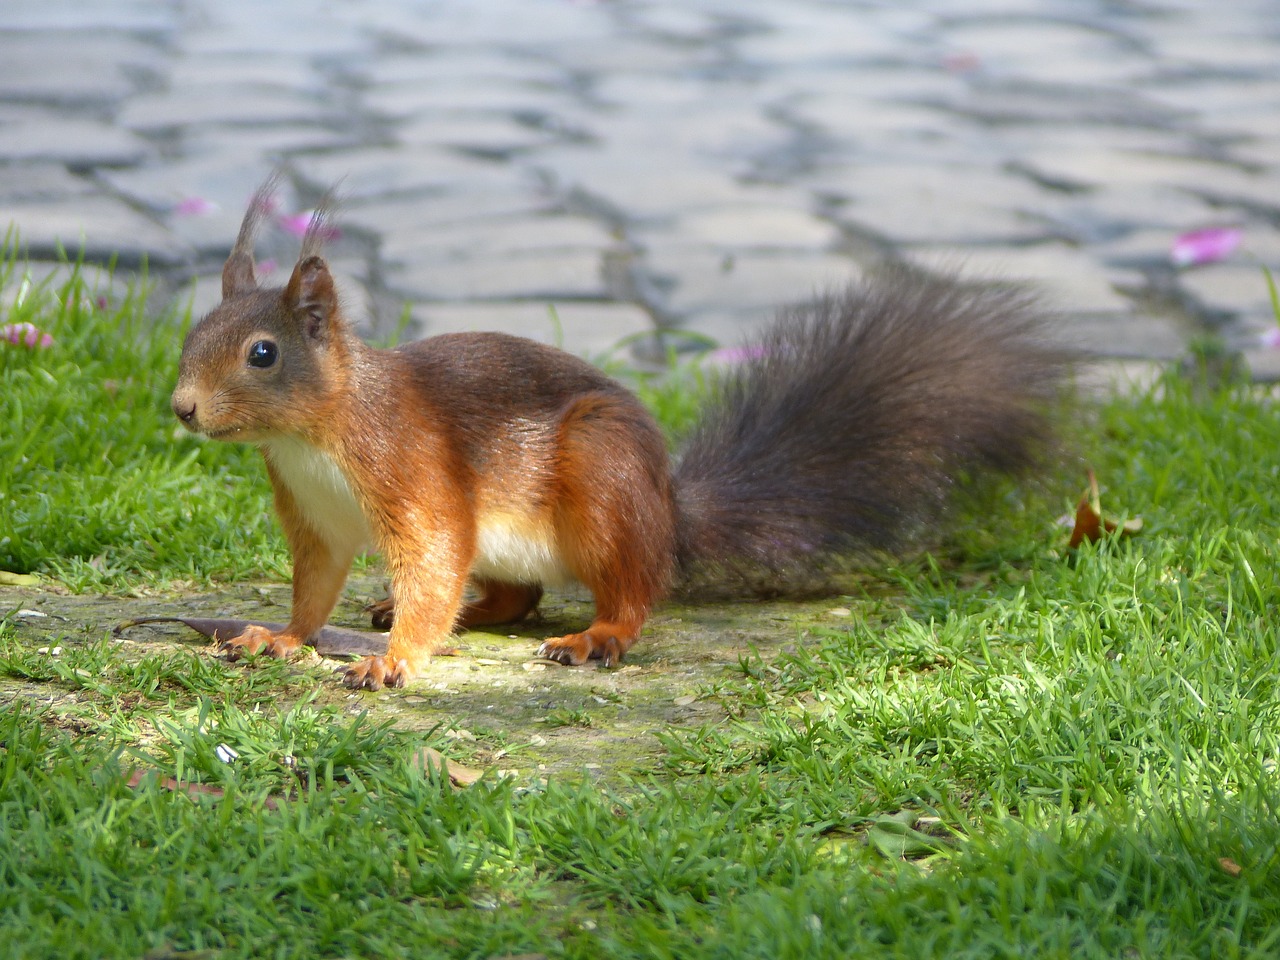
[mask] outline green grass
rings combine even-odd
[[[32,286],[22,303],[5,312],[4,323],[31,322],[54,338],[54,347],[42,350],[0,346],[0,475],[4,476],[4,507],[0,514],[0,570],[47,573],[76,589],[121,588],[156,579],[201,580],[287,575],[287,556],[275,534],[268,490],[259,480],[262,471],[256,451],[243,447],[210,445],[183,433],[168,407],[181,340],[176,318],[147,319],[140,293],[132,292],[113,303],[77,271],[67,281]],[[0,289],[11,292],[22,284],[23,267],[11,258],[0,259]]]
[[[1280,955],[1280,652],[1277,642],[1280,413],[1269,396],[1238,385],[1215,391],[1170,376],[1145,396],[1106,400],[1079,428],[1075,442],[1102,481],[1104,509],[1145,518],[1141,536],[1064,551],[1065,531],[1052,524],[1085,486],[1074,467],[1028,494],[992,497],[931,556],[880,571],[863,595],[839,601],[852,615],[809,628],[788,653],[748,657],[701,693],[726,709],[723,722],[664,732],[662,761],[641,778],[487,779],[456,791],[414,759],[423,745],[444,746],[444,728],[412,734],[312,698],[318,678],[290,665],[258,660],[238,669],[190,652],[128,655],[108,638],[87,641],[53,631],[35,642],[0,620],[0,677],[49,696],[12,695],[0,716],[0,941],[12,957],[504,957],[737,958],[847,957],[1261,958]],[[175,431],[165,405],[180,338],[173,323],[145,323],[137,300],[93,309],[64,294],[20,315],[53,333],[56,347],[33,353],[0,347],[6,429],[0,436],[0,465],[7,471],[0,567],[49,574],[85,591],[284,575],[285,565],[253,454],[228,446],[200,445]],[[654,384],[679,422],[696,399],[686,386]],[[550,728],[590,727],[589,712],[557,707],[545,718]],[[165,777],[210,788],[192,795],[166,786]],[[38,653],[36,643],[63,643],[60,658]],[[137,789],[125,785],[133,768],[151,771]]]

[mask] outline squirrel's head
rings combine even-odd
[[[189,429],[216,439],[255,442],[283,434],[306,432],[311,425],[324,423],[335,394],[345,385],[349,353],[348,335],[331,273],[325,260],[318,253],[325,228],[323,207],[313,218],[298,260],[285,287],[263,288],[257,284],[252,249],[253,236],[261,219],[270,208],[274,178],[257,191],[241,226],[240,234],[222,271],[222,301],[190,330],[183,346],[177,384],[170,400],[175,414]]]

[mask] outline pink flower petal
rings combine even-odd
[[[304,236],[310,227],[315,215],[315,211],[304,211],[293,216],[283,215],[278,218],[278,222],[285,231],[300,237]],[[325,225],[321,232],[321,240],[332,241],[338,239],[341,235],[340,230],[332,225]]]
[[[47,333],[41,331],[32,324],[27,322],[10,324],[0,328],[0,339],[16,346],[22,346],[32,349],[38,348],[43,349],[50,347],[54,342],[52,337]]]
[[[174,206],[173,213],[179,216],[202,216],[218,210],[217,204],[205,198],[193,196],[185,198]]]
[[[1174,265],[1182,267],[1216,262],[1225,259],[1236,249],[1242,238],[1242,231],[1237,228],[1210,228],[1183,233],[1176,238],[1171,248],[1170,257]]]
[[[1271,326],[1260,335],[1259,339],[1263,347],[1274,349],[1280,349],[1280,326]]]

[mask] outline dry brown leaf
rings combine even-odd
[[[484,771],[467,767],[454,761],[449,761],[438,751],[428,747],[424,747],[419,750],[415,757],[416,762],[424,772],[441,771],[445,772],[453,785],[460,788],[468,786],[476,782],[484,775]]]
[[[1226,857],[1221,857],[1218,861],[1219,866],[1225,873],[1234,878],[1241,876],[1243,869],[1240,865],[1230,858]]]
[[[191,783],[181,783],[173,778],[158,778],[156,782],[164,789],[194,797],[200,795],[205,795],[220,798],[226,793],[222,788],[211,784]],[[132,789],[136,789],[148,775],[148,771],[140,769],[133,769],[125,784]],[[278,809],[279,803],[272,797],[266,797],[261,804],[265,807],[272,810]]]
[[[1130,536],[1141,530],[1143,522],[1141,517],[1134,517],[1121,524],[1103,517],[1099,491],[1095,473],[1090,469],[1088,473],[1089,488],[1079,501],[1076,511],[1075,522],[1067,548],[1074,550],[1084,541],[1094,542],[1101,539],[1107,533],[1119,532],[1121,536]]]

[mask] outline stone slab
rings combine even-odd
[[[1245,331],[1258,332],[1276,324],[1264,275],[1259,265],[1240,262],[1231,262],[1206,265],[1182,271],[1179,276],[1179,285],[1210,309],[1235,315]]]
[[[1043,218],[1035,216],[1042,204],[1045,190],[1009,172],[978,165],[868,163],[821,170],[808,179],[823,194],[843,201],[837,213],[841,220],[859,229],[868,230],[899,243],[937,243],[950,241],[972,243],[1027,241],[1046,238],[1048,232]]]
[[[216,155],[102,173],[102,179],[120,194],[139,206],[147,208],[179,238],[195,250],[225,254],[236,239],[241,221],[253,192],[272,172],[272,164]],[[300,205],[287,183],[282,183],[277,198],[283,210],[296,211]],[[185,213],[183,205],[192,201],[205,202]]]
[[[151,131],[169,128],[197,127],[212,124],[269,125],[315,121],[327,117],[331,112],[327,105],[313,95],[296,91],[249,84],[226,84],[215,86],[195,86],[132,98],[117,116],[118,122],[132,130]]]
[[[105,262],[118,255],[122,262],[132,265],[143,259],[159,264],[177,264],[191,259],[192,251],[179,243],[174,236],[152,220],[138,213],[120,201],[100,194],[46,201],[0,203],[0,231],[11,224],[16,228],[21,247],[28,249],[33,256],[55,255],[60,248],[73,257],[83,248],[86,259]]]
[[[1060,319],[1063,339],[1077,349],[1099,358],[1140,360],[1145,359],[1172,360],[1186,354],[1187,333],[1168,318],[1150,315],[1110,313],[1106,314],[1074,314]]]
[[[98,190],[90,181],[70,173],[63,166],[44,163],[0,164],[0,201],[50,200],[94,193]]]
[[[397,142],[409,146],[426,146],[448,148],[467,152],[491,154],[509,154],[521,151],[528,151],[551,141],[554,137],[545,131],[517,121],[507,116],[490,116],[450,110],[419,112],[412,117],[393,124],[393,136]]]
[[[66,104],[118,102],[138,90],[138,71],[150,69],[159,59],[154,47],[113,29],[92,31],[81,21],[69,29],[38,30],[20,33],[5,33],[0,61],[0,99],[40,100]],[[0,10],[0,23],[5,14]]]
[[[33,120],[0,126],[0,162],[54,161],[76,167],[129,165],[142,162],[152,151],[146,142],[127,131],[101,121],[74,118],[50,117],[39,121]]]
[[[644,309],[633,304],[607,302],[593,303],[571,302],[526,302],[522,303],[430,303],[413,305],[412,316],[423,336],[452,332],[497,331],[530,338],[561,347],[597,363],[613,358],[626,359],[628,355],[627,341],[655,330],[654,321]]]
[[[370,146],[354,149],[294,157],[290,164],[313,189],[321,190],[341,181],[343,197],[353,200],[435,191],[496,188],[521,181],[520,174],[500,163],[466,156],[456,151],[424,146]]]
[[[463,229],[487,219],[535,216],[552,211],[557,205],[554,200],[531,189],[522,190],[505,185],[491,190],[470,189],[392,199],[359,200],[344,199],[341,211],[342,222],[383,237],[385,245],[406,247],[417,242],[419,238],[457,229]]]
[[[741,310],[770,312],[780,306],[806,299],[817,293],[840,288],[858,279],[859,270],[852,260],[834,255],[784,251],[778,252],[739,251],[732,254],[714,250],[675,247],[649,251],[644,264],[660,289],[666,289],[661,303],[667,311],[678,316]]]
[[[833,246],[840,241],[841,231],[830,221],[793,207],[758,204],[741,204],[700,209],[676,217],[661,228],[639,228],[632,233],[643,245],[651,249],[665,247],[696,246],[738,250],[750,249],[769,250],[796,249],[820,252]]]
[[[927,269],[949,272],[984,280],[1008,280],[1028,283],[1043,293],[1050,307],[1070,313],[1123,314],[1132,308],[1132,302],[1116,289],[1119,284],[1140,284],[1143,278],[1137,273],[1099,264],[1085,252],[1063,244],[1049,243],[1023,247],[942,246],[924,245],[908,247],[907,256],[910,261]]]
[[[412,299],[455,301],[461,300],[560,299],[608,299],[610,295],[605,278],[601,255],[588,251],[566,251],[515,256],[506,256],[415,262],[396,267],[388,266],[385,279],[391,290]]]
[[[446,260],[491,258],[563,251],[586,251],[596,254],[619,248],[619,240],[611,231],[597,221],[571,216],[541,216],[516,218],[493,218],[453,225],[446,229],[390,230],[384,236],[381,252],[390,263],[405,263],[427,260]]]

